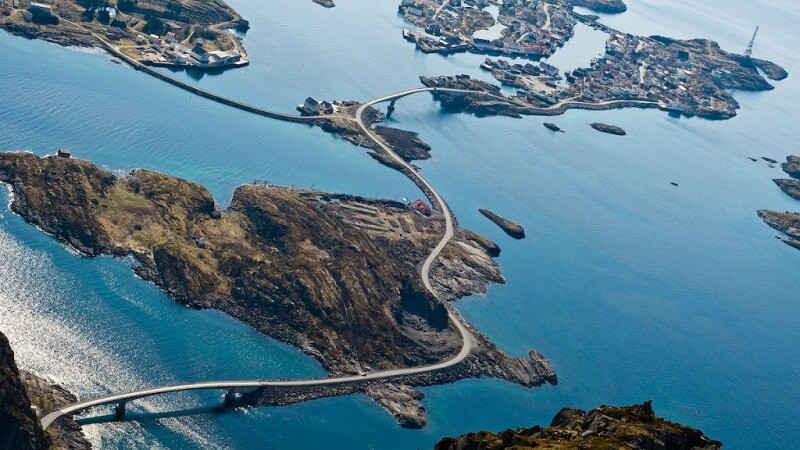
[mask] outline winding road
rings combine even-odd
[[[441,370],[457,365],[469,355],[475,343],[474,338],[457,313],[448,303],[444,302],[450,319],[455,325],[462,337],[462,346],[458,354],[448,360],[432,365],[372,372],[367,374],[332,378],[276,381],[258,380],[226,381],[213,381],[181,384],[144,389],[101,397],[65,406],[44,416],[41,421],[42,428],[46,429],[58,418],[97,406],[112,404],[123,405],[131,401],[155,395],[194,390],[227,390],[231,392],[246,392],[265,387],[302,387],[360,383]],[[379,98],[363,104],[357,111],[355,119],[364,132],[379,146],[400,164],[407,168],[417,182],[425,186],[432,197],[430,201],[438,207],[444,216],[446,227],[442,238],[423,263],[421,270],[421,278],[426,289],[434,296],[439,297],[431,284],[429,276],[431,265],[454,235],[454,220],[451,212],[440,195],[427,180],[418,173],[415,168],[402,159],[388,146],[382,142],[364,122],[363,115],[367,108],[375,104],[393,100],[420,92],[434,91],[438,88],[419,88]]]

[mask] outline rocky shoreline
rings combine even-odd
[[[540,448],[553,450],[582,449],[677,450],[721,450],[722,443],[708,437],[701,431],[691,427],[671,422],[656,416],[652,408],[651,401],[642,404],[624,407],[602,406],[589,411],[571,408],[564,408],[555,415],[548,427],[536,426],[513,430],[509,429],[499,433],[487,432],[468,433],[459,437],[442,439],[435,446],[435,450],[495,450]]]
[[[14,194],[12,211],[86,255],[133,255],[138,262],[136,273],[167,291],[178,302],[196,308],[218,309],[270,336],[293,345],[319,360],[334,375],[430,364],[452,357],[461,348],[461,339],[442,304],[425,290],[419,279],[418,266],[443,233],[444,219],[436,212],[429,218],[416,213],[399,202],[264,185],[245,185],[236,190],[228,210],[219,211],[209,193],[197,184],[139,169],[120,179],[86,161],[52,156],[43,158],[27,153],[0,153],[0,180],[10,185]],[[461,228],[435,262],[430,278],[445,300],[452,300],[474,293],[485,292],[487,283],[503,283],[503,276],[492,258],[500,249],[488,239]],[[390,384],[427,385],[480,376],[497,377],[528,386],[557,382],[556,375],[543,357],[519,359],[507,355],[474,330],[479,347],[466,361],[445,371],[393,379]],[[352,385],[311,390],[316,397],[335,395],[343,389],[363,393],[367,386]],[[371,389],[374,397],[382,390]]]
[[[0,331],[0,448],[5,449],[33,450],[46,449],[72,449],[79,450],[92,448],[77,423],[67,417],[60,418],[46,433],[41,429],[38,415],[54,409],[54,405],[61,406],[75,401],[75,396],[58,386],[52,385],[45,380],[30,373],[17,369],[13,351],[5,335]]]
[[[778,239],[790,246],[800,250],[800,213],[787,211],[783,212],[772,211],[764,209],[756,211],[760,218],[768,225],[774,229],[783,233],[787,237],[783,238],[777,235]],[[797,200],[800,200],[800,178],[800,161],[800,157],[796,156],[787,156],[787,162],[781,165],[784,172],[793,177],[793,179],[774,179],[773,182],[786,194]],[[778,161],[771,160],[775,163]]]

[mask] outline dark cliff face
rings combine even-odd
[[[13,352],[5,335],[0,332],[0,450],[10,450],[45,449],[49,448],[49,441],[42,430],[35,414],[31,408],[27,392],[20,379],[20,374],[15,363]]]
[[[114,181],[114,177],[110,173],[102,171],[92,164],[59,158],[39,159],[29,154],[19,154],[19,157],[0,159],[0,180],[11,184],[16,197],[11,209],[18,213],[27,212],[26,220],[68,242],[74,247],[85,254],[94,255],[100,254],[107,239],[102,230],[92,218],[91,206],[98,196],[103,196]],[[51,176],[57,173],[59,182],[55,183]],[[70,189],[63,189],[61,185],[68,185]]]
[[[670,422],[656,416],[649,401],[643,404],[626,407],[601,406],[588,412],[578,409],[564,408],[554,417],[550,426],[545,428],[538,426],[505,431],[498,433],[485,432],[471,433],[455,438],[445,438],[435,445],[435,450],[498,450],[528,448],[566,449],[685,450],[721,450],[722,444],[707,437],[699,430],[686,426]]]

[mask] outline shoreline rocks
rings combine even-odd
[[[32,408],[27,390],[21,380],[19,371],[16,364],[13,351],[5,335],[0,332],[0,448],[7,449],[34,450],[42,450],[50,448],[50,441],[41,428],[37,415]]]
[[[480,208],[479,212],[503,230],[508,235],[516,239],[523,239],[525,236],[525,230],[521,225],[504,218],[486,209]]]
[[[591,127],[596,130],[603,133],[615,135],[620,136],[624,136],[627,134],[625,130],[620,127],[613,125],[597,122],[589,124]]]
[[[590,411],[571,408],[564,408],[555,415],[549,427],[535,426],[529,428],[509,429],[500,433],[486,432],[469,433],[455,438],[444,438],[435,445],[435,450],[497,450],[531,448],[562,449],[615,449],[648,450],[654,449],[675,450],[691,449],[696,450],[721,450],[723,444],[706,436],[701,431],[691,427],[671,422],[656,416],[652,408],[651,401],[642,404],[624,407],[601,406]]]

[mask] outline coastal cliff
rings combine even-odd
[[[0,449],[19,450],[48,449],[57,450],[64,449],[77,450],[88,449],[92,446],[86,439],[77,423],[69,417],[61,417],[45,433],[41,428],[36,412],[44,413],[62,405],[76,401],[71,393],[35,375],[17,368],[13,352],[5,335],[0,331]]]
[[[443,361],[458,353],[462,340],[444,305],[422,286],[418,268],[444,231],[444,218],[436,212],[427,218],[399,202],[263,185],[247,185],[237,188],[227,211],[218,211],[209,191],[196,184],[143,169],[118,178],[87,161],[53,156],[40,157],[27,153],[4,153],[0,155],[0,180],[10,185],[14,195],[11,209],[28,221],[87,255],[133,255],[139,264],[134,270],[169,293],[176,301],[192,307],[218,309],[275,338],[291,344],[317,359],[335,375],[361,373],[373,370],[418,366]],[[485,290],[488,282],[505,282],[491,255],[500,252],[494,242],[461,228],[434,265],[431,277],[445,301]],[[445,371],[403,378],[402,383],[413,386],[450,382],[464,377],[493,376],[529,386],[558,382],[550,364],[537,352],[525,358],[511,358],[473,329],[477,345],[467,360]],[[265,395],[256,401],[288,403],[319,396],[338,395],[342,389],[363,393],[367,386],[316,389],[299,397]]]
[[[36,450],[49,448],[50,443],[40,426],[35,413],[32,409],[28,394],[20,378],[20,374],[14,359],[14,355],[6,336],[0,333],[0,449]]]
[[[649,401],[643,404],[624,407],[601,406],[588,412],[578,409],[564,408],[554,417],[549,427],[536,426],[505,431],[497,433],[487,432],[470,433],[456,438],[444,438],[436,444],[435,450],[494,450],[535,448],[552,449],[565,449],[685,450],[720,450],[723,444],[709,438],[699,430],[683,425],[677,424],[656,416]]]

